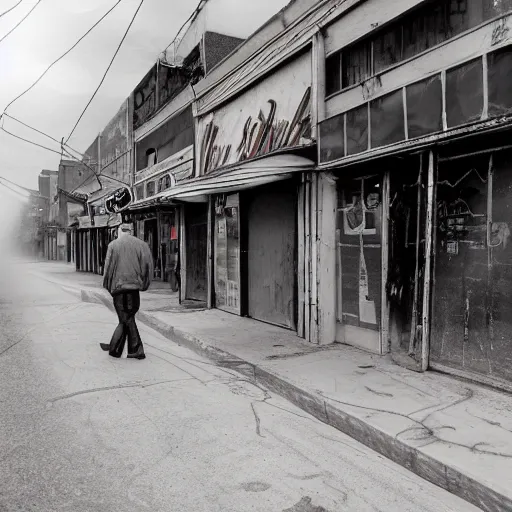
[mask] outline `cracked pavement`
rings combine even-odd
[[[297,408],[228,367],[221,367],[172,342],[139,323],[148,358],[143,361],[109,358],[97,344],[108,340],[116,324],[115,315],[101,305],[83,303],[57,286],[27,273],[22,263],[4,269],[0,276],[0,511],[126,512],[183,510],[192,511],[290,511],[294,512],[383,511],[472,511],[478,509],[447,492],[427,482]]]

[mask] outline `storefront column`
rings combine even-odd
[[[390,193],[390,172],[386,171],[383,178],[382,191],[382,248],[381,252],[382,264],[381,314],[380,354],[388,353],[390,349],[389,328],[389,299],[386,291],[389,265],[389,215]]]
[[[434,197],[434,170],[436,164],[433,151],[429,151],[428,158],[427,200],[426,239],[425,260],[425,264],[422,319],[423,329],[421,352],[421,367],[422,371],[428,370],[429,360],[430,338],[430,312],[432,281],[433,227]]]
[[[207,308],[211,310],[214,306],[214,273],[213,260],[214,248],[213,244],[214,238],[213,233],[214,225],[213,202],[213,196],[208,196],[208,209],[207,232]]]
[[[180,246],[180,282],[181,284],[179,292],[180,296],[180,303],[185,299],[186,291],[187,280],[186,269],[187,265],[186,254],[186,240],[185,217],[185,212],[184,206],[180,206],[178,212],[179,212]]]
[[[336,216],[337,200],[336,181],[330,173],[320,173],[318,177],[318,196],[319,200],[317,213],[318,237],[317,243],[318,251],[317,269],[318,287],[318,340],[318,344],[329,344],[334,342],[336,337]]]

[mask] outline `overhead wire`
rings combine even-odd
[[[62,144],[62,140],[58,140],[50,135],[42,131],[35,128],[11,115],[6,112],[5,112],[1,115],[19,123],[27,128],[29,128],[40,134],[45,136],[52,140],[58,144]],[[72,148],[69,144],[63,144],[67,147],[76,153],[78,153],[80,156],[84,156],[84,154],[77,150]]]
[[[10,183],[11,184],[16,186],[30,193],[31,191],[31,189],[29,189],[18,184],[2,176],[0,176],[0,180],[3,180]]]
[[[199,2],[197,6],[191,14],[185,21],[181,26],[177,32],[175,37],[174,38],[167,46],[162,53],[165,54],[167,49],[176,42],[181,32],[190,21],[191,23],[200,12],[208,0],[199,0]]]
[[[61,155],[61,152],[55,150],[48,147],[34,142],[28,139],[26,139],[13,133],[1,126],[0,130],[8,134],[13,137],[33,145],[38,147],[60,155]]]
[[[108,166],[98,172],[83,160],[81,160],[64,148],[64,146],[61,142],[61,151],[58,151],[15,134],[6,129],[2,126],[0,126],[0,130],[17,139],[59,155],[62,159],[64,155],[80,163],[89,169],[94,174],[87,176],[85,180],[71,191],[72,193],[84,185],[90,178],[95,177],[100,185],[100,191],[103,185],[99,178]],[[127,184],[123,181],[107,175],[106,177],[111,180],[119,183],[123,185]],[[6,117],[12,117],[7,115],[6,115]],[[60,142],[55,139],[51,139]]]
[[[5,112],[2,115],[17,122],[22,125],[56,142],[60,145],[62,141],[60,141],[48,134],[24,122],[9,114]],[[70,146],[68,146],[70,145],[66,145],[68,148],[82,156],[84,155]]]
[[[9,31],[1,38],[0,39],[0,43],[4,40],[22,24],[30,15],[41,2],[43,0],[38,0],[36,3],[22,19]]]
[[[19,0],[16,4],[2,13],[0,13],[0,18],[7,14],[16,8],[23,0]]]
[[[87,104],[82,112],[79,117],[70,133],[67,138],[65,142],[66,143],[68,142],[81,120],[100,88],[104,81],[111,67],[127,36],[129,31],[135,20],[137,15],[143,4],[145,0],[141,0],[121,40],[106,70],[101,80]]]
[[[25,90],[13,99],[4,109],[4,114],[6,113],[7,109],[11,106],[18,100],[31,90],[35,86],[39,83],[39,82],[48,72],[51,68],[70,53],[89,33],[93,31],[95,27],[99,25],[123,0],[117,0],[117,2],[95,23],[67,50],[48,66],[40,76]]]
[[[0,185],[4,186],[6,188],[12,192],[25,199],[27,199],[31,196],[29,195],[24,195],[20,192],[14,189],[2,181],[0,181]]]

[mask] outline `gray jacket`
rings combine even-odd
[[[134,290],[145,291],[149,288],[153,274],[153,259],[149,246],[143,241],[129,234],[125,234],[117,239],[112,241],[108,246],[104,268],[103,287],[109,291],[111,295],[126,291]]]

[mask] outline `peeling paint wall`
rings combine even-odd
[[[440,167],[437,197],[437,235],[434,310],[432,318],[431,361],[459,369],[491,377],[508,380],[512,379],[512,342],[510,336],[512,329],[512,246],[510,237],[512,205],[512,151],[502,151],[480,157],[472,157],[446,163]]]
[[[157,163],[194,144],[194,125],[191,107],[188,107],[181,113],[170,119],[157,129],[136,144],[136,171],[139,171],[147,167],[147,160],[146,151],[153,149],[157,151]]]

